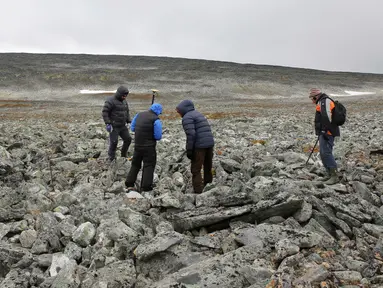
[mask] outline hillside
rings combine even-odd
[[[82,89],[95,89],[110,90],[123,83],[130,87],[132,91],[143,93],[154,87],[158,89],[167,95],[174,96],[182,94],[194,97],[250,98],[255,97],[283,97],[306,96],[307,91],[310,87],[317,86],[335,93],[341,93],[345,90],[369,91],[381,93],[382,87],[383,75],[354,73],[332,72],[293,68],[212,61],[175,58],[135,56],[83,55],[57,54],[37,54],[1,53],[0,58],[0,91],[22,95],[28,94],[38,98],[45,96],[51,91],[54,95],[58,91],[63,95],[75,95]]]

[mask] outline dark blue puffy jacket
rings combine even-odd
[[[177,110],[182,116],[182,120],[183,128],[185,132],[187,137],[186,150],[193,150],[196,148],[209,148],[214,146],[214,138],[211,129],[210,125],[207,120],[206,117],[199,112],[195,110],[193,102],[189,100],[184,100],[177,106]]]

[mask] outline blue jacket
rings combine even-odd
[[[162,123],[160,119],[159,120],[158,115],[162,114],[162,109],[163,111],[161,104],[157,103],[153,103],[149,110],[149,112],[155,113],[154,114],[157,116],[156,119],[153,124],[153,138],[158,141],[162,139]],[[142,112],[135,115],[131,123],[131,131],[135,133],[137,119],[140,114],[142,115],[144,114],[141,114],[146,112]],[[148,112],[147,110],[146,114]]]
[[[184,100],[177,106],[177,110],[182,116],[182,120],[183,128],[187,137],[186,150],[193,150],[197,148],[209,148],[214,146],[214,138],[211,129],[210,125],[207,120],[206,117],[199,112],[195,110],[193,102],[189,100]]]

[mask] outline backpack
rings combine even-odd
[[[342,126],[345,122],[346,121],[346,117],[347,111],[344,105],[338,101],[335,101],[329,97],[328,97],[335,105],[332,115],[332,119],[331,123],[338,126]]]

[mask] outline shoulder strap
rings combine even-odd
[[[332,97],[326,96],[328,97],[324,97],[330,99],[331,101],[335,103],[336,101],[331,98]]]

